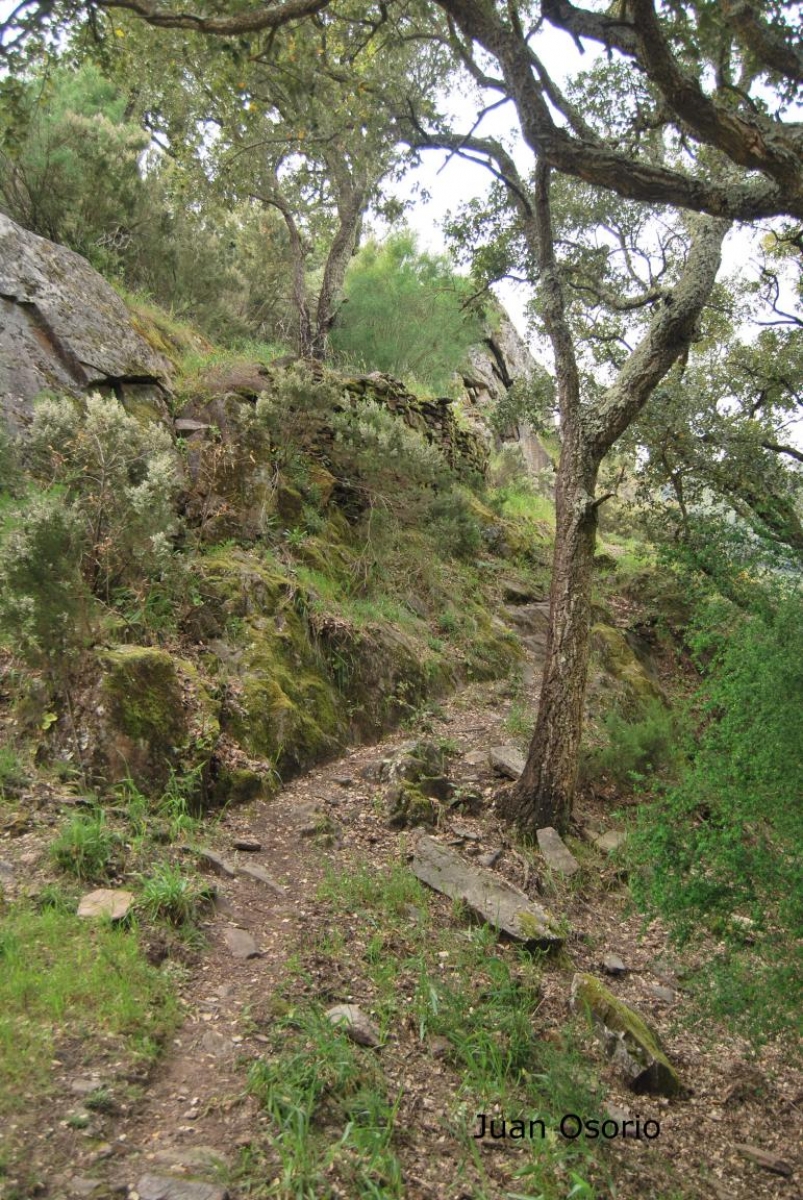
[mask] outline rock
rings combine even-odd
[[[172,1177],[147,1174],[138,1180],[135,1187],[139,1200],[229,1200],[229,1192],[219,1185],[192,1181]]]
[[[620,976],[626,974],[628,969],[621,958],[616,954],[609,952],[604,955],[603,960],[603,968],[606,973],[613,976]]]
[[[387,822],[390,828],[397,829],[421,827],[433,827],[437,825],[439,813],[438,805],[431,797],[425,794],[417,784],[405,780],[389,789],[386,799],[387,805]]]
[[[451,827],[452,834],[459,840],[464,841],[478,842],[481,840],[479,834],[472,830],[454,822]]]
[[[235,867],[220,855],[210,850],[204,849],[198,849],[197,855],[202,865],[206,866],[222,877],[235,878],[237,873]]]
[[[511,605],[525,605],[533,602],[542,600],[542,594],[529,586],[520,584],[515,581],[503,580],[501,585],[504,602]]]
[[[651,997],[665,1004],[674,1004],[677,998],[675,991],[671,988],[659,985],[651,985],[648,990]]]
[[[68,1186],[70,1195],[74,1197],[83,1197],[90,1196],[97,1190],[102,1181],[83,1177],[76,1177],[69,1180]]]
[[[453,789],[448,777],[448,756],[441,746],[425,739],[403,744],[394,755],[382,763],[380,778],[384,781],[402,786],[408,785],[431,799],[447,801]]]
[[[488,766],[488,752],[485,750],[474,750],[464,755],[463,760],[469,766]]]
[[[632,1112],[614,1104],[608,1104],[605,1111],[608,1118],[616,1122],[622,1130],[622,1136],[626,1137],[635,1138],[639,1136],[635,1121]],[[629,1128],[626,1122],[630,1123]]]
[[[280,896],[285,896],[285,891],[265,870],[260,867],[249,864],[238,865],[237,872],[240,876],[245,876],[263,884]]]
[[[571,877],[580,869],[580,865],[565,845],[557,831],[551,827],[545,827],[537,830],[537,839],[540,850],[549,867],[553,870],[567,877]]]
[[[93,918],[97,917],[108,918],[114,921],[122,920],[127,917],[135,902],[135,896],[129,891],[114,889],[99,889],[85,895],[81,900],[76,914],[82,918]]]
[[[369,1018],[358,1006],[350,1004],[342,1004],[333,1007],[326,1011],[326,1018],[337,1027],[342,1027],[349,1038],[357,1044],[372,1048],[378,1048],[381,1044],[381,1036],[378,1029]]]
[[[234,1043],[217,1030],[213,1028],[209,1028],[204,1032],[201,1042],[201,1047],[204,1052],[217,1058],[226,1058],[232,1053]]]
[[[228,927],[223,932],[224,939],[234,958],[245,960],[262,956],[254,939],[247,931],[232,927]]]
[[[449,1040],[445,1037],[436,1035],[429,1040],[429,1048],[433,1058],[438,1059],[445,1057],[451,1051],[452,1046]]]
[[[788,1178],[793,1175],[793,1169],[791,1165],[774,1153],[748,1144],[736,1143],[733,1147],[737,1153],[765,1170]]]
[[[687,1093],[677,1071],[666,1056],[656,1031],[650,1027],[641,1015],[618,999],[595,977],[585,973],[579,973],[574,976],[571,991],[571,1006],[576,1011],[586,1009],[603,1034],[609,1056],[620,1068],[627,1086],[636,1092],[671,1097],[682,1096]]]
[[[519,750],[512,745],[492,747],[488,753],[488,761],[490,765],[497,773],[513,780],[517,780],[524,770],[526,760]]]
[[[493,873],[465,860],[459,853],[425,834],[417,842],[411,868],[414,875],[429,886],[453,899],[462,901],[483,920],[506,935],[526,944],[547,948],[562,945],[563,938],[557,931],[553,918],[547,910],[531,901],[525,894]]]
[[[350,776],[333,776],[331,780],[332,783],[344,789],[348,789],[354,786],[354,779]]]
[[[13,864],[5,860],[0,859],[0,884],[9,885],[14,883],[15,875]]]
[[[625,831],[613,829],[600,834],[592,834],[591,839],[594,845],[600,850],[606,853],[612,853],[625,843],[626,837]]]
[[[77,1095],[87,1096],[98,1090],[102,1086],[99,1077],[89,1078],[78,1077],[70,1081],[70,1091]]]
[[[503,852],[502,848],[497,848],[484,853],[477,858],[477,863],[484,868],[492,868],[502,856]]]
[[[262,844],[258,840],[253,838],[242,837],[234,839],[232,844],[235,850],[246,852],[259,852],[262,848]]]
[[[80,255],[25,230],[0,213],[0,412],[14,429],[22,426],[33,411],[33,399],[44,390],[65,391],[76,395],[91,389],[108,390],[138,404],[146,403],[157,416],[167,419],[167,383],[171,367],[167,359],[156,353],[134,327],[127,307],[109,284]]]

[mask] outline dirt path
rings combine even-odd
[[[777,1177],[743,1160],[734,1148],[740,1141],[761,1145],[794,1162],[793,1130],[803,1089],[800,1078],[786,1067],[780,1047],[769,1047],[756,1059],[746,1043],[712,1026],[689,1029],[684,1020],[687,1002],[660,923],[644,928],[628,906],[627,893],[604,855],[588,847],[580,885],[548,884],[512,846],[489,801],[498,782],[487,765],[487,748],[511,738],[504,728],[514,698],[503,684],[467,688],[416,728],[350,754],[289,784],[274,801],[231,811],[220,824],[210,846],[236,869],[236,876],[213,876],[219,899],[204,928],[208,944],[183,987],[187,1018],[139,1101],[106,1123],[106,1144],[76,1155],[73,1178],[64,1180],[64,1196],[88,1195],[89,1178],[101,1179],[114,1194],[136,1196],[138,1183],[146,1174],[215,1180],[222,1165],[232,1171],[264,1142],[269,1121],[246,1091],[247,1065],[264,1053],[273,1017],[272,1000],[305,953],[309,998],[326,1005],[345,1001],[371,1008],[371,995],[341,968],[310,952],[333,927],[332,912],[317,891],[328,873],[354,871],[364,862],[383,869],[405,857],[413,835],[389,829],[378,776],[381,764],[414,735],[449,740],[456,784],[479,791],[485,802],[478,813],[446,815],[436,834],[471,853],[502,850],[495,869],[536,898],[544,898],[571,922],[566,955],[544,972],[540,1018],[558,1033],[567,1020],[569,984],[576,969],[601,973],[603,954],[614,951],[628,964],[628,974],[610,985],[658,1026],[671,1055],[694,1088],[692,1098],[680,1104],[627,1094],[612,1068],[603,1070],[611,1104],[661,1122],[660,1152],[640,1141],[612,1146],[620,1200],[685,1198],[794,1200],[800,1194],[794,1180]],[[457,1081],[401,1028],[383,1052],[382,1069],[404,1095],[397,1119],[419,1148],[408,1155],[405,1185],[409,1200],[470,1200],[477,1193],[449,1177],[454,1158],[445,1125],[432,1117],[453,1102]],[[507,1195],[503,1171],[494,1193],[495,1164],[514,1148],[482,1145],[491,1195]],[[355,965],[366,940],[359,912],[338,929],[355,946]],[[237,930],[252,935],[259,957],[240,959],[232,953],[231,940]],[[602,810],[580,809],[578,820],[587,827],[604,828],[610,819]],[[265,872],[271,884],[241,873],[248,867]],[[249,1194],[235,1182],[227,1187],[232,1200]],[[446,901],[440,909],[444,923],[455,919]],[[243,840],[259,844],[259,850],[235,849]],[[667,1162],[672,1162],[675,1179],[667,1184]]]

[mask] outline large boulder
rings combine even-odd
[[[165,417],[169,364],[135,329],[124,302],[83,257],[64,247],[30,233],[0,213],[0,413],[12,427],[19,428],[31,414],[33,397],[48,388],[78,395],[88,390],[110,391],[129,407],[150,409],[155,416]]]

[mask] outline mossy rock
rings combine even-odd
[[[589,699],[593,710],[595,699],[601,710],[615,705],[624,713],[636,717],[653,702],[663,703],[665,698],[659,685],[633,650],[624,632],[612,626],[598,622],[592,627],[591,636],[592,663],[597,665],[597,674],[592,674],[589,690]]]
[[[137,784],[148,789],[165,784],[180,748],[188,741],[190,726],[174,658],[167,651],[152,647],[120,646],[104,651],[100,659],[105,673],[100,688],[107,713],[106,732],[108,743],[104,748],[112,770],[121,778],[130,773]]]
[[[586,973],[578,973],[573,979],[571,993],[572,1008],[585,1009],[603,1034],[609,1055],[622,1070],[627,1085],[636,1093],[677,1097],[686,1096],[687,1090],[676,1069],[668,1059],[657,1033],[641,1015],[618,998],[595,977]]]
[[[437,824],[439,811],[436,801],[424,791],[423,787],[409,781],[405,781],[392,788],[388,796],[388,825],[395,829],[410,828],[418,826],[433,827]]]
[[[250,803],[254,801],[268,799],[275,793],[277,785],[276,777],[247,767],[224,767],[218,769],[214,779],[214,798],[222,803],[238,805]]]

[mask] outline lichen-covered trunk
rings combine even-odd
[[[526,834],[548,825],[565,832],[570,819],[577,778],[583,713],[588,667],[593,563],[597,529],[597,505],[593,502],[599,463],[591,457],[580,436],[564,439],[556,482],[556,530],[550,602],[550,620],[538,716],[524,771],[510,793],[506,807],[507,813]]]
[[[328,355],[330,334],[339,310],[347,268],[359,239],[363,213],[367,198],[367,188],[355,186],[350,178],[339,179],[338,226],[328,253],[321,285],[317,300],[317,307],[310,352],[311,357],[323,362]]]

